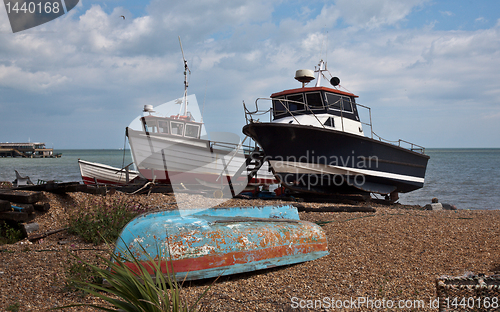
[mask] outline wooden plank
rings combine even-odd
[[[6,200],[0,200],[0,212],[6,211],[10,211],[12,210],[10,202]]]
[[[82,184],[78,182],[65,182],[59,183],[52,181],[50,181],[45,184],[35,185],[21,186],[16,189],[20,190],[43,191],[55,193],[60,193],[58,194],[69,192],[81,192],[86,190],[86,185]]]
[[[43,212],[46,212],[50,210],[50,204],[48,203],[37,203],[33,205],[35,210]]]
[[[7,211],[9,212],[0,212],[0,220],[6,220],[18,222],[26,222],[30,219],[28,214],[23,212]]]
[[[36,241],[40,239],[60,232],[68,229],[67,226],[66,228],[62,228],[54,230],[48,231],[44,233],[33,235],[28,236],[28,240],[32,242]]]
[[[376,212],[375,208],[370,207],[360,206],[342,206],[334,207],[336,206],[328,207],[310,208],[296,205],[299,212]]]
[[[7,200],[11,202],[13,202],[25,204],[32,204],[38,202],[43,196],[43,194],[39,192],[28,191],[6,190],[1,190],[0,193],[0,200]]]

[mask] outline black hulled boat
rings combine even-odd
[[[284,187],[294,191],[322,194],[345,194],[378,193],[396,200],[399,192],[405,193],[423,187],[426,168],[429,156],[425,155],[423,147],[401,140],[394,142],[384,141],[373,132],[371,122],[365,123],[360,121],[358,109],[366,109],[370,114],[370,108],[356,103],[357,96],[349,92],[339,90],[340,79],[333,77],[330,81],[333,87],[321,87],[321,79],[327,71],[322,60],[316,70],[318,75],[315,87],[305,87],[305,85],[316,78],[312,70],[298,70],[295,78],[302,83],[302,88],[292,89],[272,94],[270,99],[256,99],[256,111],[251,111],[244,105],[247,122],[242,131],[252,138],[262,147],[275,175]],[[272,101],[271,109],[263,110],[259,108],[265,100]],[[270,121],[265,122],[260,120],[267,111],[270,115]],[[370,135],[366,136],[363,130],[363,125],[370,127]]]

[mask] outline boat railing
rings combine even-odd
[[[279,101],[281,105],[285,110],[287,114],[293,118],[299,125],[300,123],[292,112],[289,107],[289,103],[293,103],[302,105],[306,108],[298,112],[303,112],[307,110],[315,117],[321,127],[325,128],[324,124],[319,120],[313,110],[306,103],[291,100],[281,99],[261,98],[257,98],[255,102],[255,108],[254,112],[249,110],[244,102],[243,103],[245,114],[246,123],[253,122],[257,122],[261,121],[254,116],[261,116],[269,114],[269,120],[271,122],[274,114],[272,104],[270,109],[263,110],[259,109],[258,101]],[[370,128],[370,138],[377,139],[382,142],[393,144],[416,152],[425,153],[425,148],[419,145],[401,139],[394,141],[384,139],[375,133],[373,130],[371,111],[370,107],[357,103],[354,104],[358,109],[358,117],[359,115],[359,108],[365,109],[368,113],[368,122],[360,120],[361,124]],[[338,101],[326,106],[327,109],[334,109],[339,110],[340,106]],[[344,118],[342,109],[340,109],[340,114],[342,125],[342,131],[344,131],[344,124],[343,122]],[[338,104],[339,108],[336,107]]]
[[[246,123],[252,122],[259,121],[259,119],[255,120],[253,116],[260,116],[265,115],[269,113],[269,121],[272,121],[273,113],[273,109],[272,107],[264,111],[260,110],[259,111],[258,100],[265,101],[279,101],[282,106],[291,117],[295,120],[297,124],[301,124],[289,108],[289,103],[303,105],[305,109],[300,111],[309,111],[316,120],[321,127],[326,128],[317,117],[316,115],[310,107],[302,102],[291,100],[281,99],[261,98],[257,98],[255,102],[256,111],[249,111],[244,102],[243,102],[245,113]]]

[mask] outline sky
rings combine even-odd
[[[430,148],[475,148],[500,147],[500,1],[430,0],[336,0],[332,1],[240,0],[187,0],[183,1],[81,0],[75,8],[59,18],[34,28],[13,34],[4,5],[0,5],[0,142],[43,142],[56,149],[115,149],[124,147],[126,126],[141,113],[145,104],[157,106],[183,96],[184,87],[183,62],[178,36],[191,71],[188,93],[196,96],[208,131],[226,131],[240,134],[245,121],[242,103],[253,105],[255,99],[300,86],[293,78],[297,69],[313,69],[322,58],[333,75],[339,77],[343,88],[359,96],[358,103],[371,107],[373,130],[386,140],[402,139]]]

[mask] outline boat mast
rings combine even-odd
[[[183,116],[187,116],[187,90],[188,86],[187,73],[191,74],[189,67],[188,69],[187,61],[185,58],[182,45],[180,36],[178,36],[182,55],[184,63],[184,94],[183,98],[184,110]]]
[[[319,73],[318,74],[317,81],[315,87],[320,87],[321,85],[321,76],[323,75],[322,73],[323,71],[327,71],[325,62],[322,60],[319,61],[318,68],[314,71]]]

